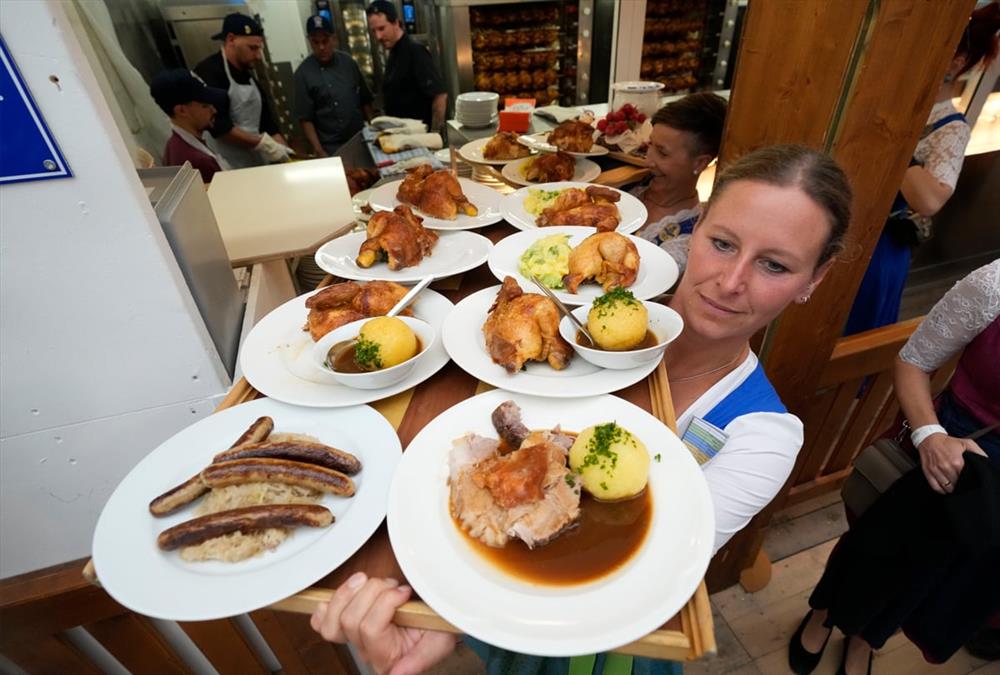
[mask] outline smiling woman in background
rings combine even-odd
[[[669,103],[658,110],[651,119],[653,127],[645,162],[652,173],[651,178],[629,191],[642,201],[649,213],[647,222],[637,235],[659,246],[683,236],[678,245],[689,235],[702,212],[702,208],[696,187],[699,176],[718,154],[720,146],[727,107],[726,100],[714,93],[699,92]],[[678,246],[668,244],[667,248],[676,259]]]
[[[792,469],[803,439],[801,421],[786,411],[749,346],[750,336],[778,316],[791,301],[804,303],[831,266],[849,222],[851,191],[845,174],[827,155],[799,146],[774,146],[753,152],[732,164],[721,176],[690,239],[689,265],[669,305],[684,318],[685,329],[666,351],[671,393],[678,416],[678,432],[698,444],[697,454],[712,498],[716,526],[713,551],[717,551],[778,493]],[[454,635],[397,627],[390,622],[396,608],[410,598],[411,590],[390,579],[369,579],[360,571],[340,587],[328,604],[321,605],[312,617],[312,626],[328,640],[353,643],[364,660],[372,662],[378,672],[419,673],[445,657],[457,643]],[[528,675],[568,673],[573,659],[553,659],[514,654],[465,637],[487,664],[488,673]],[[599,654],[591,672],[603,672],[660,673],[679,672],[680,666],[671,662]],[[578,673],[582,661],[575,662],[572,671]]]

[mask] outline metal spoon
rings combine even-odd
[[[562,314],[570,319],[571,322],[584,337],[589,341],[591,345],[596,347],[596,342],[587,329],[571,312],[547,286],[540,281],[536,275],[532,274],[530,278],[535,285],[548,297],[552,300]]]
[[[387,317],[394,317],[404,310],[414,301],[421,291],[425,289],[435,278],[432,274],[424,277],[403,296],[385,315]],[[327,356],[327,362],[332,363],[347,349],[353,349],[358,341],[358,337],[356,337],[344,342],[342,347],[337,351],[336,355],[331,358],[329,354]]]

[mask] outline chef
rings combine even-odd
[[[372,95],[358,66],[349,54],[336,49],[336,38],[331,20],[321,15],[310,16],[306,23],[307,37],[313,53],[295,70],[295,111],[313,151],[320,157],[335,154],[341,145],[362,129],[364,121],[372,116]]]
[[[209,148],[202,134],[212,126],[218,109],[226,109],[227,103],[225,91],[208,87],[196,76],[186,69],[174,69],[159,73],[151,81],[150,92],[155,101],[171,120],[172,133],[163,152],[163,166],[180,166],[186,161],[201,173],[204,182],[209,183],[216,172],[230,168],[228,162]]]
[[[382,89],[384,100],[385,113],[390,116],[418,119],[428,124],[430,131],[439,131],[444,123],[447,104],[447,94],[440,75],[434,65],[430,53],[426,47],[414,41],[405,31],[400,21],[395,5],[387,0],[373,0],[366,9],[369,28],[374,36],[389,53]]]
[[[221,32],[212,38],[224,41],[220,52],[205,59],[193,69],[209,86],[225,90],[229,99],[228,111],[218,111],[211,131],[213,147],[236,169],[287,160],[291,152],[281,134],[271,112],[266,96],[252,76],[252,65],[263,58],[263,30],[255,20],[243,14],[231,13],[224,18]]]

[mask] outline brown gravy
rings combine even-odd
[[[647,330],[641,342],[637,345],[628,350],[621,350],[626,351],[640,350],[656,346],[659,342],[657,337],[652,331]],[[576,336],[576,340],[577,344],[586,347],[603,351],[613,351],[611,350],[604,350],[597,344],[592,345],[588,339],[584,336],[582,332],[577,331]]]
[[[351,374],[372,372],[361,367],[355,359],[355,353],[354,349],[344,349],[348,344],[354,342],[352,338],[334,344],[330,349],[327,355],[326,366],[337,372]],[[417,348],[414,356],[421,353],[422,349],[422,344],[418,336],[416,339]],[[337,354],[333,363],[331,364],[328,357],[332,353]]]
[[[503,548],[490,547],[469,536],[455,520],[455,525],[475,551],[494,565],[511,575],[533,583],[556,586],[567,586],[585,583],[608,575],[626,563],[640,548],[647,536],[652,518],[652,498],[648,489],[636,498],[617,502],[601,502],[584,493],[581,498],[581,517],[578,526],[565,532],[549,543],[531,550],[521,540],[512,540]]]

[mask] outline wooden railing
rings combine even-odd
[[[80,630],[85,631],[125,668],[134,673],[192,673],[191,658],[182,653],[151,620],[128,610],[116,602],[101,588],[87,582],[81,572],[86,560],[80,560],[0,581],[0,654],[31,674],[100,674],[102,670],[93,649],[81,648]],[[280,671],[289,675],[306,675],[313,673],[356,675],[357,671],[346,649],[326,642],[310,628],[308,616],[260,609],[247,616],[263,638],[280,667]],[[246,623],[231,619],[201,622],[178,622],[179,628],[220,674],[266,674],[272,671],[267,658],[256,649],[246,631]]]
[[[887,431],[895,419],[899,409],[893,390],[893,365],[897,354],[924,317],[909,320],[840,339],[820,377],[816,391],[802,414],[805,433],[804,445],[792,475],[791,486],[782,507],[787,507],[837,489],[850,472],[853,460],[862,449]],[[954,368],[954,361],[935,373],[932,379],[932,389],[936,393],[945,386]]]

